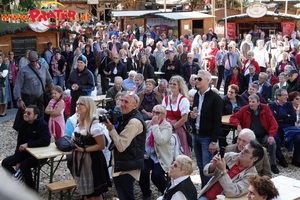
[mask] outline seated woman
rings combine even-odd
[[[163,103],[162,102],[162,95],[159,93],[153,90],[155,86],[156,83],[154,79],[147,79],[146,82],[146,89],[138,93],[138,95],[140,99],[139,111],[140,111],[142,115],[144,120],[148,120],[152,118],[152,110],[155,105]]]
[[[197,192],[195,187],[192,181],[191,180],[190,175],[192,174],[194,166],[193,160],[189,157],[185,155],[181,155],[177,156],[171,167],[169,171],[169,176],[171,179],[171,184],[166,190],[163,195],[156,200],[170,199],[173,200],[179,199],[182,200],[196,200],[197,198]]]
[[[232,114],[240,110],[240,108],[248,104],[248,103],[242,96],[238,94],[239,92],[239,88],[237,85],[233,84],[231,84],[228,88],[227,94],[223,97],[223,115],[227,115]],[[219,146],[222,147],[222,146],[225,147],[228,145],[226,141],[226,136],[228,135],[230,128],[229,126],[222,125],[222,129],[220,134],[219,135]]]
[[[150,64],[150,60],[145,56],[147,55],[142,55],[140,59],[138,70],[138,74],[139,73],[143,74],[145,80],[146,79],[154,79],[155,77],[154,71],[154,67]]]
[[[285,66],[290,65],[294,68],[292,69],[295,70],[298,68],[296,67],[294,62],[290,60],[290,57],[288,53],[287,52],[283,52],[285,53],[282,53],[282,60],[278,62],[275,68],[275,76],[277,76],[282,72],[284,72]]]
[[[171,165],[173,156],[172,151],[171,139],[172,135],[172,127],[170,123],[166,121],[166,110],[164,106],[160,105],[153,106],[152,114],[153,114],[152,120],[146,121],[146,124],[148,132],[146,139],[145,151],[144,168],[141,172],[139,183],[141,190],[143,194],[143,199],[150,199],[151,195],[150,182],[149,178],[151,173],[151,179],[153,183],[158,189],[162,193],[164,192],[168,185],[167,181],[164,176],[169,170]]]
[[[233,73],[229,75],[228,76],[225,81],[224,92],[224,94],[227,94],[228,86],[232,84],[234,84],[238,86],[239,88],[239,93],[240,95],[243,91],[242,92],[243,87],[243,83],[244,77],[242,73],[241,74],[241,70],[238,66],[234,66],[233,69]]]
[[[276,83],[272,88],[272,93],[271,98],[273,102],[275,99],[275,94],[276,90],[281,88],[286,89],[287,89],[289,85],[288,84],[286,81],[287,81],[287,77],[285,73],[281,72],[283,73],[280,73],[278,77],[279,81],[279,83]]]
[[[113,57],[113,61],[108,64],[104,71],[105,74],[109,77],[111,82],[114,83],[114,78],[117,76],[121,76],[123,79],[124,81],[127,77],[128,79],[127,68],[120,60],[120,58],[119,54],[115,54]]]
[[[270,178],[266,176],[252,175],[254,176],[250,176],[248,180],[249,182],[249,191],[247,195],[248,200],[271,200],[280,199],[279,193],[274,184]]]
[[[248,90],[247,90],[240,95],[246,100],[244,101],[248,102],[248,97],[253,94],[257,94],[259,96],[260,100],[260,102],[265,104],[267,103],[262,96],[258,91],[258,85],[256,84],[250,83],[252,84],[249,84]]]

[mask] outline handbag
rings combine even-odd
[[[71,141],[71,137],[66,135],[62,137],[56,141],[55,140],[55,145],[56,145],[58,149],[64,152],[68,152],[72,151],[75,147],[75,146]]]
[[[43,94],[41,98],[42,98],[41,100],[43,101],[44,105],[48,105],[49,101],[50,103],[51,97],[51,92],[45,92],[45,88],[42,81],[40,76],[38,74],[33,68],[32,70],[32,67],[28,64],[29,67],[34,73],[37,77],[41,83],[43,91]]]
[[[193,148],[192,137],[192,135],[190,129],[188,129],[183,125],[182,127],[186,134],[187,142],[189,147],[192,148]],[[176,119],[178,122],[178,119],[175,115],[172,109],[171,103],[171,99],[170,97],[172,96],[169,96],[170,101],[170,105],[171,111],[173,115]]]

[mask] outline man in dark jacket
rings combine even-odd
[[[167,60],[165,61],[163,67],[162,65],[161,71],[165,73],[164,78],[169,81],[172,76],[176,75],[180,75],[181,69],[182,69],[182,65],[181,61],[177,58],[175,57],[174,52],[173,50],[167,50],[166,53]]]
[[[6,169],[9,174],[15,174],[16,170],[20,170],[24,179],[26,185],[34,190],[35,184],[32,178],[32,174],[31,169],[38,166],[38,160],[26,151],[27,147],[33,148],[34,147],[40,147],[49,146],[51,137],[48,125],[43,119],[44,118],[39,117],[40,112],[37,106],[33,105],[29,105],[25,110],[23,115],[24,121],[20,126],[20,130],[18,136],[16,149],[14,155],[8,157],[3,160],[2,163],[3,168]],[[15,168],[12,167],[15,166]]]
[[[291,70],[288,74],[288,78],[287,82],[289,86],[288,87],[287,89],[288,93],[293,92],[291,91],[296,91],[300,92],[300,78],[299,74],[297,70]]]
[[[146,130],[146,126],[142,117],[141,113],[137,110],[139,103],[139,97],[133,92],[129,92],[122,96],[120,110],[123,115],[122,119],[116,131],[113,125],[108,120],[105,123],[109,131],[109,134],[114,144],[112,156],[113,179],[117,192],[119,200],[134,200],[134,184],[135,180],[139,180],[141,172],[144,166],[144,154],[145,150]]]
[[[208,164],[213,157],[213,153],[217,150],[217,142],[221,127],[222,105],[222,100],[220,96],[216,93],[210,89],[209,85],[212,79],[211,75],[208,71],[204,70],[199,70],[196,80],[196,86],[199,90],[194,97],[193,108],[197,107],[197,115],[193,112],[190,113],[192,119],[191,123],[193,126],[193,145],[197,162],[198,167],[200,172],[201,183],[202,189],[206,184],[210,178],[204,175],[203,171],[206,164]]]
[[[190,78],[191,75],[193,74],[197,74],[200,69],[200,66],[192,60],[194,60],[194,55],[192,53],[188,53],[187,59],[188,59],[186,63],[184,63],[181,70],[181,74],[185,80],[187,84],[189,82]]]

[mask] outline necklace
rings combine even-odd
[[[171,99],[171,103],[174,104],[178,101],[177,100],[178,96],[174,98],[173,96]]]

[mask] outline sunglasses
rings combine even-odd
[[[78,106],[84,106],[86,105],[80,102],[79,102],[75,104]]]
[[[159,115],[161,112],[156,111],[152,111],[153,114]]]
[[[200,77],[198,77],[193,80],[197,81],[200,81],[204,80]]]
[[[29,61],[32,63],[38,62],[38,60],[34,60],[36,61]]]

